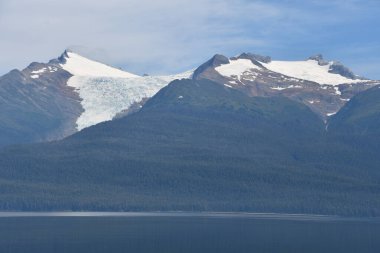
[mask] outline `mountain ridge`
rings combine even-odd
[[[336,114],[354,95],[380,84],[380,82],[375,80],[366,80],[357,76],[350,70],[342,64],[336,61],[328,62],[324,60],[322,55],[315,56],[303,61],[273,61],[271,57],[248,53],[244,53],[238,56],[229,58],[222,55],[216,55],[196,70],[193,78],[196,80],[206,79],[214,81],[231,88],[237,89],[251,96],[285,96],[308,106],[323,119],[327,122],[328,118],[332,115]]]
[[[311,57],[304,61],[277,61],[268,56],[263,56],[251,53],[243,53],[238,56],[229,58],[220,54],[216,55],[196,69],[175,75],[161,76],[139,76],[84,57],[70,50],[66,50],[57,58],[45,63],[34,62],[22,71],[14,70],[0,78],[0,102],[3,120],[0,120],[0,126],[3,130],[3,134],[0,138],[0,146],[22,143],[59,140],[93,125],[116,118],[137,110],[151,97],[174,79],[190,78],[197,80],[205,79],[213,81],[225,87],[237,90],[251,96],[266,97],[283,96],[306,105],[327,123],[352,97],[380,83],[379,81],[366,80],[357,76],[350,70],[339,62],[329,62],[324,60],[322,54]],[[331,84],[320,84],[313,81],[302,79],[298,72],[307,73],[310,66],[322,76],[327,76],[333,80],[351,80],[352,83]],[[294,72],[293,64],[307,69]],[[283,73],[292,71],[296,74],[287,75]],[[313,76],[310,72],[307,76]],[[13,129],[19,129],[16,133]]]

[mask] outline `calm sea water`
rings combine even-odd
[[[191,253],[213,252],[224,253],[230,252],[237,253],[258,253],[262,252],[275,253],[331,253],[380,253],[380,220],[372,219],[365,220],[357,219],[345,219],[333,217],[293,215],[251,214],[231,214],[151,213],[132,213],[128,214],[106,213],[58,213],[52,214],[0,213],[0,253],[53,253],[57,252],[72,253],[122,252],[139,253]]]

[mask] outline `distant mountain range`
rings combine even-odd
[[[40,142],[56,140],[69,136],[85,128],[126,114],[139,108],[146,100],[175,79],[190,78],[197,80],[205,79],[214,81],[227,87],[239,90],[251,96],[269,97],[276,96],[284,96],[307,105],[324,120],[341,109],[343,105],[355,95],[380,83],[379,81],[367,80],[358,76],[338,62],[326,62],[321,55],[314,56],[305,61],[273,61],[268,57],[245,53],[230,59],[218,54],[195,70],[191,70],[177,75],[159,76],[140,76],[129,73],[86,58],[76,53],[66,50],[59,58],[52,60],[47,64],[39,63],[32,63],[23,71],[14,70],[0,78],[0,110],[1,114],[0,125],[0,147],[12,144]]]
[[[1,107],[2,149],[0,153],[0,210],[150,210],[244,211],[331,214],[354,216],[380,216],[380,210],[380,136],[380,82],[357,76],[339,62],[326,62],[319,54],[304,61],[272,61],[271,58],[247,53],[231,58],[220,55],[215,56],[195,70],[178,75],[162,77],[141,77],[87,59],[73,52],[65,52],[61,57],[46,64],[33,63],[23,71],[13,71],[0,79]],[[8,146],[12,144],[62,139],[58,141]]]

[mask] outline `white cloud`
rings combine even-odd
[[[32,61],[46,61],[57,56],[67,46],[104,62],[118,66],[122,66],[133,72],[167,73],[180,71],[196,66],[216,53],[234,54],[243,51],[251,51],[267,52],[272,55],[281,55],[280,50],[288,51],[298,42],[305,43],[313,39],[312,36],[322,36],[319,26],[342,23],[351,15],[340,16],[335,13],[347,2],[335,0],[332,8],[327,8],[320,13],[309,6],[305,6],[304,1],[210,0],[120,0],[95,1],[90,0],[0,0],[0,30],[1,34],[0,47],[0,74],[14,67],[22,68]],[[321,0],[312,5],[319,6],[325,1]],[[366,5],[361,4],[357,12]],[[351,0],[350,5],[355,4],[355,0]],[[328,31],[324,36],[328,38]]]
[[[6,0],[6,7],[0,27],[4,37],[0,42],[0,48],[5,49],[0,65],[1,70],[10,65],[21,68],[31,60],[45,61],[69,46],[111,63],[119,65],[128,64],[157,64],[155,71],[167,71],[173,68],[178,69],[183,68],[176,63],[188,61],[195,64],[194,50],[200,55],[205,54],[209,55],[234,45],[234,41],[241,45],[248,42],[261,43],[258,39],[244,38],[244,28],[241,23],[245,20],[259,20],[276,16],[276,9],[261,3],[244,5],[243,1],[230,1],[202,0],[183,1],[179,0],[151,1],[131,0],[125,1],[115,0],[99,1],[79,0],[53,1],[31,0]],[[252,11],[256,15],[249,15]]]

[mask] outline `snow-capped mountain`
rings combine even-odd
[[[46,63],[32,63],[22,71],[14,70],[0,78],[0,142],[0,146],[18,143],[48,141],[61,139],[88,127],[123,116],[140,109],[145,102],[172,81],[176,79],[191,78],[195,80],[207,79],[218,83],[227,89],[235,89],[252,96],[270,97],[275,96],[284,96],[306,105],[327,122],[329,117],[335,114],[355,95],[376,85],[380,84],[380,81],[369,80],[356,75],[341,63],[333,61],[325,61],[320,54],[301,61],[276,61],[267,56],[245,53],[237,57],[228,58],[222,55],[216,55],[197,69],[174,75],[160,76],[139,76],[84,57],[74,52],[66,50],[61,56]]]
[[[302,61],[275,61],[267,56],[262,56],[248,53],[244,53],[237,57],[228,58],[222,55],[217,55],[197,69],[194,74],[194,79],[207,79],[215,81],[229,88],[233,88],[241,90],[252,96],[285,96],[297,101],[305,104],[325,119],[339,111],[342,106],[356,94],[374,86],[380,84],[380,81],[369,80],[356,75],[350,70],[339,62],[326,62],[321,55],[317,55]]]
[[[61,139],[85,128],[105,121],[112,120],[115,116],[127,113],[132,105],[137,106],[148,99],[174,79],[190,78],[193,71],[167,76],[139,76],[86,58],[74,52],[66,50],[59,58],[52,60],[48,63],[32,63],[23,71],[14,70],[0,78],[0,109],[1,113],[0,126],[3,130],[0,136],[0,146],[15,143],[46,141]]]
[[[1,188],[7,189],[0,192],[0,210],[110,210],[123,211],[175,210],[271,212],[313,213],[349,216],[380,216],[380,176],[378,169],[380,162],[380,82],[358,77],[342,64],[335,62],[326,62],[320,55],[296,62],[272,61],[270,57],[246,54],[231,58],[217,55],[194,71],[190,79],[191,72],[172,76],[154,77],[141,77],[85,58],[73,52],[65,52],[62,56],[46,64],[34,63],[22,71],[14,70],[0,78],[0,145],[51,140],[55,140],[83,130],[65,139],[48,143],[9,147],[0,150],[0,172]],[[184,77],[189,78],[174,81],[167,85],[171,80]],[[131,110],[136,113],[125,117]]]

